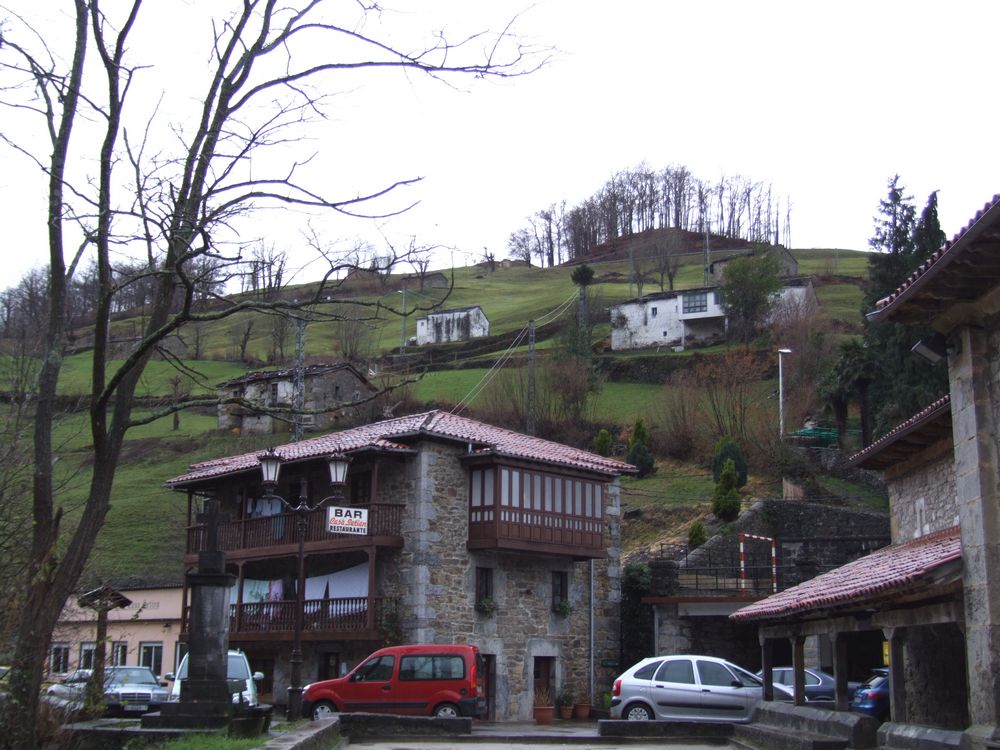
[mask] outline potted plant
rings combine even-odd
[[[553,720],[554,708],[552,696],[548,687],[544,686],[538,686],[534,692],[534,701],[533,712],[535,723],[544,725],[551,724]]]
[[[556,703],[558,707],[559,713],[561,719],[568,719],[572,718],[575,695],[572,689],[568,685],[563,685],[559,690],[556,696]]]
[[[488,617],[492,617],[495,613],[497,609],[497,606],[493,598],[487,596],[476,601],[475,606],[475,611]]]
[[[560,599],[554,607],[555,612],[561,617],[568,617],[572,610],[571,606],[568,599]]]
[[[591,710],[591,705],[585,701],[581,701],[574,704],[573,713],[574,719],[583,720],[589,719]]]

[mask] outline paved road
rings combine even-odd
[[[672,750],[718,750],[727,746],[716,744],[695,744],[649,738],[643,739],[638,738],[630,743],[612,744],[600,740],[590,743],[577,740],[571,742],[561,742],[557,739],[544,742],[516,742],[517,750],[552,750],[556,748],[570,748],[574,750],[638,750],[638,748],[668,748]],[[471,750],[512,750],[512,743],[508,741],[465,741],[457,739],[451,742],[403,741],[399,740],[363,741],[351,741],[348,748],[364,748],[372,750],[455,750],[463,745]]]

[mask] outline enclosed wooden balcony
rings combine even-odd
[[[470,518],[468,549],[481,549],[515,550],[585,559],[602,558],[607,556],[604,544],[603,519],[585,518],[558,514],[521,510],[487,508],[473,511]]]
[[[226,553],[229,560],[267,555],[277,556],[294,553],[298,542],[296,517],[292,512],[240,520],[219,524],[218,547]],[[354,549],[373,546],[402,547],[401,525],[403,504],[372,503],[365,505],[351,506],[368,509],[368,532],[364,535],[330,533],[327,529],[326,508],[321,508],[308,515],[304,539],[307,551]],[[204,524],[188,527],[186,552],[191,563],[205,547],[207,535]]]

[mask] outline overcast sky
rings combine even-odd
[[[521,10],[515,30],[534,43],[558,48],[549,66],[531,76],[510,81],[462,81],[458,90],[423,80],[379,77],[353,82],[339,95],[334,120],[313,135],[324,164],[352,190],[418,175],[425,179],[398,201],[420,200],[415,210],[381,225],[381,232],[397,243],[415,234],[419,242],[456,248],[441,261],[461,264],[481,258],[484,246],[504,258],[507,238],[532,212],[564,199],[573,205],[595,192],[614,172],[644,163],[656,169],[678,163],[707,181],[737,174],[767,183],[792,202],[790,246],[866,249],[875,213],[889,178],[896,172],[920,208],[932,190],[939,190],[942,229],[952,237],[1000,187],[1000,151],[993,146],[999,106],[991,73],[996,63],[994,35],[1000,24],[1000,2],[787,2],[628,0],[539,0],[533,7],[516,0],[384,0],[415,25],[463,30],[499,27]],[[3,149],[0,197],[5,231],[0,286],[10,286],[29,268],[45,262],[44,186],[23,158]],[[300,219],[271,225],[274,245],[288,250],[297,266],[307,258]],[[157,20],[154,35],[166,45],[197,44],[189,26],[171,28],[171,18]],[[372,226],[345,221],[323,227],[329,242],[349,243],[358,235],[372,236]],[[171,70],[163,85],[177,88],[182,76],[160,58],[158,71]],[[164,8],[194,7],[186,0],[160,0]],[[314,275],[315,266],[302,271],[297,281]],[[29,8],[38,0],[15,0],[16,5]],[[158,52],[154,44],[136,53]],[[204,62],[201,49],[191,59]]]

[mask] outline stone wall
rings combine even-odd
[[[891,475],[887,474],[887,483],[892,511],[892,529],[894,543],[902,542],[936,531],[956,526],[959,522],[954,473],[954,458],[952,441],[948,439],[935,444],[900,467],[895,467]]]
[[[619,496],[616,482],[605,489],[606,537],[612,540],[608,558],[592,563],[526,553],[468,550],[468,473],[459,461],[462,449],[425,441],[416,459],[406,465],[404,480],[398,484],[398,497],[408,497],[402,532],[407,544],[398,555],[398,566],[386,565],[381,579],[387,591],[402,595],[402,627],[405,642],[470,643],[495,660],[496,680],[494,697],[495,715],[498,720],[525,720],[531,718],[533,657],[555,658],[555,685],[570,685],[580,697],[595,703],[617,673],[620,587],[619,569]],[[476,567],[491,567],[497,612],[489,617],[474,610]],[[565,618],[551,611],[552,571],[567,572],[571,613]],[[595,694],[590,696],[590,618],[594,611]],[[380,498],[397,487],[380,476]],[[591,566],[594,596],[591,602]],[[601,668],[602,662],[616,665]]]

